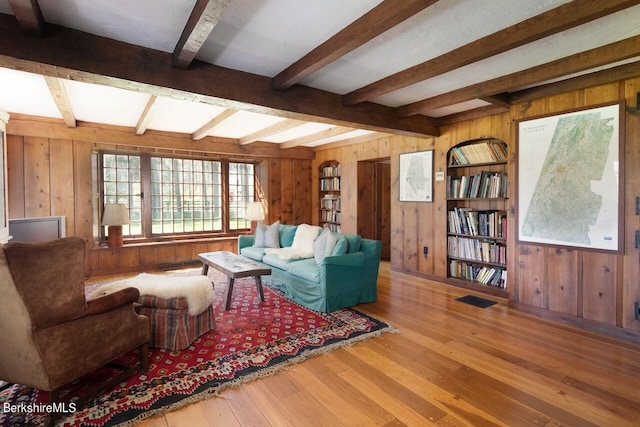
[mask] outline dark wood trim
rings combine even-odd
[[[436,109],[497,93],[511,92],[549,80],[580,72],[638,56],[640,49],[640,36],[635,36],[630,38],[579,53],[518,72],[496,78],[423,100],[402,106],[397,108],[398,116],[405,117],[418,114],[424,114]]]
[[[187,69],[221,18],[231,0],[197,0],[195,5],[172,55],[174,67],[181,69]]]
[[[455,69],[507,51],[534,41],[636,5],[637,1],[612,0],[599,2],[594,2],[590,0],[575,0],[470,43],[442,55],[384,78],[343,96],[344,105],[353,105],[428,79]]]
[[[437,119],[439,126],[447,125],[480,118],[492,115],[504,113],[510,111],[510,109],[499,105],[489,105],[487,106],[477,108],[459,113],[449,115]]]
[[[0,67],[103,85],[155,95],[206,103],[227,108],[256,112],[305,121],[312,121],[420,137],[437,135],[439,131],[433,120],[423,116],[408,118],[397,118],[394,108],[372,103],[365,103],[352,108],[344,106],[340,95],[308,87],[297,85],[284,92],[271,90],[271,78],[194,61],[188,70],[174,69],[171,54],[147,48],[113,40],[54,25],[48,25],[48,36],[43,39],[30,38],[24,35],[12,16],[0,14]]]
[[[43,37],[45,33],[45,24],[39,4],[37,0],[8,0],[9,4],[20,26],[25,34],[29,36]]]
[[[279,90],[287,89],[314,72],[361,46],[372,39],[409,18],[428,7],[439,0],[404,0],[400,2],[396,0],[384,0],[383,2],[353,22],[274,77],[272,81],[272,88]]]
[[[557,82],[539,86],[531,89],[526,89],[509,95],[509,103],[526,102],[562,93],[614,82],[636,77],[640,75],[640,61],[622,65],[607,69]]]

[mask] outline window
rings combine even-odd
[[[130,224],[123,226],[123,235],[132,236],[143,236],[142,226],[141,175],[141,164],[139,155],[114,154],[105,154],[102,156],[103,172],[103,204],[120,203],[124,204],[128,207]]]
[[[122,226],[124,235],[133,238],[147,238],[176,235],[206,233],[222,233],[249,228],[250,222],[244,219],[245,204],[254,200],[255,188],[254,165],[250,163],[232,162],[221,160],[211,160],[154,156],[150,154],[101,153],[102,189],[102,203],[122,203],[127,206],[131,224]]]
[[[250,221],[245,220],[245,207],[247,203],[254,201],[254,165],[245,163],[229,163],[229,215],[230,213],[229,228],[232,230],[250,228]]]

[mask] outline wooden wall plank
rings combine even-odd
[[[309,159],[303,161],[294,161],[293,170],[293,186],[291,187],[292,203],[293,210],[292,215],[292,221],[298,224],[306,223],[311,225],[313,222],[311,204],[312,199],[318,198],[311,194],[312,167],[312,163]]]
[[[282,197],[282,188],[277,178],[282,176],[282,162],[277,159],[269,159],[269,174],[270,190],[268,194],[268,198],[269,214],[267,220],[269,224],[279,220],[283,223],[288,223],[283,216]]]
[[[50,147],[51,181],[51,187],[50,191],[51,201],[51,215],[61,215],[65,216],[66,235],[75,235],[75,212],[73,200],[75,200],[74,187],[74,159],[73,143],[69,141],[54,139],[49,140]]]
[[[83,238],[87,243],[89,247],[93,247],[94,228],[93,193],[92,187],[94,178],[92,171],[92,144],[79,141],[73,141],[74,153],[74,159],[73,163],[74,173],[75,215],[75,235]]]
[[[578,272],[579,265],[577,250],[558,248],[549,250],[548,263],[548,282],[547,280],[548,292],[546,295],[547,301],[544,305],[550,310],[562,313],[570,314],[574,316],[578,316]]]
[[[358,219],[357,214],[358,192],[358,174],[357,170],[358,154],[358,144],[341,147],[341,210],[341,232],[352,234],[357,234],[357,229]]]
[[[520,244],[518,255],[519,265],[517,276],[518,284],[518,302],[538,307],[543,308],[545,302],[544,289],[546,260],[545,251],[541,246]]]
[[[616,293],[617,255],[611,254],[592,252],[585,252],[583,267],[584,271],[583,278],[583,318],[593,320],[610,325],[616,325]]]
[[[50,158],[49,139],[40,137],[25,137],[24,142],[24,168],[25,200],[28,202],[25,206],[25,217],[41,217],[51,215],[50,189]]]
[[[293,194],[294,188],[294,177],[295,171],[294,164],[290,159],[280,160],[280,172],[281,176],[280,185],[280,195],[281,193],[280,203],[281,211],[280,218],[289,218],[291,223],[298,223],[295,218],[293,197],[287,197]],[[300,191],[304,191],[302,188]]]
[[[13,135],[7,135],[7,155],[8,177],[8,185],[9,191],[8,195],[9,211],[9,218],[24,218],[26,202],[25,197],[24,168],[24,137]]]

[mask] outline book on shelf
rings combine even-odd
[[[338,177],[325,177],[320,179],[320,191],[339,191],[340,189],[340,178]]]
[[[448,236],[448,256],[455,258],[463,258],[467,260],[497,264],[506,264],[506,245],[492,240],[484,240],[454,236]]]
[[[498,238],[507,238],[507,220],[505,211],[493,210],[476,210],[471,208],[461,207],[454,207],[452,211],[448,211],[448,232],[456,234],[464,234],[476,236],[484,236]]]
[[[341,200],[340,196],[334,195],[325,195],[321,200],[321,209],[336,210],[340,211],[341,209]]]
[[[484,285],[496,287],[502,289],[506,289],[507,285],[507,270],[499,267],[494,267],[482,266],[475,264],[457,260],[451,260],[449,266],[449,276],[480,283]]]
[[[340,176],[340,166],[341,165],[337,164],[336,165],[332,165],[328,166],[322,168],[322,172],[321,173],[323,178],[326,177],[336,177]]]
[[[323,210],[322,213],[321,217],[321,221],[325,222],[329,222],[340,223],[341,221],[341,214],[339,211],[329,210]]]
[[[449,166],[459,166],[475,164],[502,162],[507,162],[507,152],[503,142],[496,140],[492,140],[484,142],[468,144],[457,147],[453,147],[450,151],[450,155]]]
[[[463,175],[459,176],[453,175],[448,175],[446,183],[446,192],[447,198],[507,198],[507,173],[486,171],[483,171],[473,175]]]
[[[328,229],[331,231],[339,233],[341,232],[341,229],[340,224],[329,223],[325,223],[324,225],[323,223],[323,227]]]

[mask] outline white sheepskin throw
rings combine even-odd
[[[141,273],[137,276],[108,283],[100,287],[91,294],[89,300],[112,293],[125,288],[132,287],[137,288],[141,295],[151,295],[166,299],[184,297],[187,301],[189,315],[194,316],[199,314],[206,310],[213,302],[214,298],[214,293],[212,284],[210,280],[207,276],[178,276],[158,275],[145,273]]]
[[[314,255],[313,245],[314,241],[322,231],[322,227],[306,224],[302,224],[297,227],[291,247],[279,248],[269,248],[265,249],[265,254],[277,254],[282,259],[293,259],[312,258]]]

